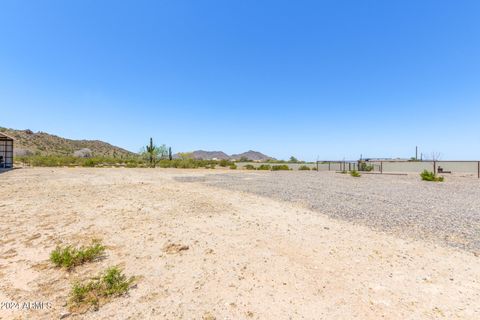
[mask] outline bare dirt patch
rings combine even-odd
[[[218,319],[358,318],[365,319],[439,319],[475,319],[480,317],[480,260],[471,253],[417,240],[399,238],[358,225],[336,220],[298,205],[245,193],[206,186],[200,183],[175,182],[174,177],[208,174],[208,170],[78,169],[32,169],[16,170],[2,174],[0,182],[4,195],[0,201],[0,213],[2,240],[0,267],[0,301],[42,301],[50,303],[50,308],[35,310],[0,310],[0,319],[54,319],[66,314],[68,319],[201,319],[204,315]],[[139,276],[136,288],[100,307],[98,311],[81,314],[68,314],[66,303],[73,282],[101,272],[111,265],[119,266],[126,274]],[[78,239],[84,242],[92,238],[100,238],[108,247],[108,257],[96,262],[78,266],[71,272],[62,272],[48,264],[49,254],[63,239]],[[190,248],[170,255],[164,251],[166,243],[186,245]]]

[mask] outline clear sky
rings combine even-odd
[[[480,159],[480,1],[403,0],[327,1],[206,0],[108,1],[104,0],[32,1],[0,0],[0,126],[44,131],[70,138],[100,139],[136,152],[152,135],[157,142],[171,145],[174,152],[201,149],[236,153],[254,149],[282,159],[293,155],[306,160],[368,157],[409,157],[414,155],[415,144],[425,153],[440,152],[443,159]]]

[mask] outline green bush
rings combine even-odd
[[[135,279],[134,277],[127,278],[118,267],[110,267],[101,275],[83,283],[79,282],[74,283],[71,289],[69,301],[69,307],[71,311],[87,311],[92,305],[96,311],[102,303],[107,302],[109,298],[122,295],[128,292]]]
[[[256,170],[255,166],[251,165],[252,164],[248,164],[244,166],[245,169],[250,170]]]
[[[83,162],[82,166],[85,167],[95,167],[100,162],[93,160],[95,159],[87,159],[87,160]]]
[[[289,166],[287,165],[273,165],[272,167],[272,171],[288,170],[290,170]]]
[[[361,171],[365,171],[369,172],[373,170],[374,168],[374,166],[372,165],[368,165],[364,162],[362,162],[361,161],[359,170]]]
[[[17,163],[21,163],[25,165],[36,167],[74,167],[79,166],[86,167],[109,166],[115,166],[124,165],[128,167],[135,167],[140,166],[144,163],[140,158],[134,157],[123,159],[112,157],[102,157],[80,158],[69,156],[65,156],[51,155],[47,156],[37,155],[31,155],[29,156],[25,156],[15,157],[14,161]]]
[[[353,177],[361,177],[361,175],[358,171],[354,170],[352,170],[351,172],[350,170],[350,175]]]
[[[219,161],[218,164],[219,166],[223,167],[227,167],[232,165],[234,163],[228,160],[223,159]]]
[[[63,246],[65,247],[58,246],[51,252],[50,256],[50,260],[55,266],[59,267],[63,267],[67,269],[71,269],[76,266],[84,263],[93,261],[103,255],[105,248],[101,243],[97,241],[93,241],[92,245],[85,247],[75,248],[71,246]]]
[[[311,170],[309,166],[303,165],[301,166],[300,166],[298,170],[302,170],[303,172],[303,170],[307,171]],[[316,170],[316,168],[313,168],[313,170]]]
[[[271,166],[266,164],[264,164],[260,165],[258,168],[257,166],[257,170],[271,170],[272,167]]]
[[[444,181],[444,177],[442,176],[438,176],[434,173],[427,170],[424,170],[420,175],[422,179],[422,180],[427,181],[439,182],[443,182]]]
[[[127,162],[126,165],[127,168],[134,168],[138,167],[138,164],[135,162]]]
[[[237,165],[233,163],[229,166],[230,169],[235,170],[237,169]]]

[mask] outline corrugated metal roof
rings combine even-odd
[[[0,138],[15,140],[14,138],[7,135],[1,132],[0,133]]]

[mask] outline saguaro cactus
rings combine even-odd
[[[150,165],[151,167],[155,167],[155,163],[154,158],[156,148],[153,143],[153,138],[150,138],[150,144],[146,146],[146,149],[149,155]]]
[[[169,148],[168,153],[169,160],[172,160],[173,158],[172,154],[172,150],[170,146]]]

